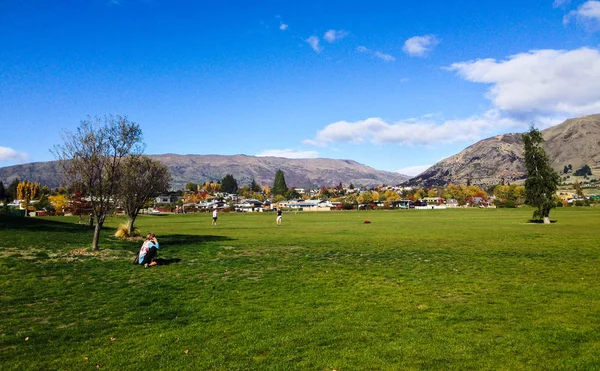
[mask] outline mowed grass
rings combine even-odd
[[[137,223],[142,233],[154,232],[158,236],[165,265],[144,269],[129,262],[141,243],[118,241],[110,236],[122,219],[113,218],[103,233],[102,251],[93,254],[85,250],[91,243],[92,231],[72,218],[29,219],[0,219],[0,368],[4,370],[78,370],[95,369],[128,370],[146,369],[193,370],[401,370],[410,369],[600,370],[600,207],[555,209],[551,214],[553,225],[529,224],[532,209],[370,211],[360,212],[284,213],[282,226],[276,226],[274,213],[220,214],[218,226],[212,227],[210,214],[155,216],[141,216]]]

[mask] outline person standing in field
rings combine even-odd
[[[216,208],[213,210],[212,217],[212,225],[217,225],[218,213],[217,209]]]
[[[281,208],[278,208],[277,212],[277,216],[276,223],[277,225],[281,225],[282,219],[282,212]]]

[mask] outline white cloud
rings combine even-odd
[[[565,25],[569,23],[571,19],[575,18],[579,22],[585,25],[586,27],[591,28],[597,27],[600,23],[600,1],[586,1],[586,2],[577,8],[577,9],[570,12],[563,18],[563,22]]]
[[[290,149],[286,149],[280,150],[274,149],[272,150],[266,150],[256,155],[258,157],[281,157],[294,159],[307,158],[315,158],[318,156],[318,152],[314,151],[294,151]]]
[[[420,166],[415,166],[407,167],[396,170],[396,172],[405,175],[412,176],[416,176],[420,174],[433,165],[418,165]]]
[[[600,112],[600,91],[598,84],[600,73],[600,54],[597,49],[581,48],[574,50],[537,50],[511,56],[506,60],[498,62],[494,59],[486,59],[451,64],[449,69],[457,72],[460,76],[469,81],[492,85],[487,95],[495,107],[506,112],[523,116],[539,115],[546,116],[576,116]]]
[[[320,41],[318,37],[316,36],[311,36],[304,41],[307,42],[315,52],[320,53],[322,49],[320,45]]]
[[[377,50],[374,54],[374,56],[378,58],[387,62],[391,62],[395,61],[395,58],[392,56],[388,54],[383,53],[378,51]]]
[[[366,47],[361,45],[356,48],[357,51],[361,53],[365,53],[387,62],[391,62],[395,61],[395,59],[392,55],[388,54],[378,51],[373,51]]]
[[[279,27],[280,30],[284,31],[288,29],[288,25],[284,23],[281,23]]]
[[[408,119],[393,123],[389,123],[380,118],[371,118],[354,122],[341,121],[330,124],[318,131],[314,139],[306,140],[302,143],[320,146],[326,146],[334,142],[361,143],[368,141],[374,143],[393,143],[405,145],[429,145],[460,142],[471,142],[482,139],[496,132],[506,132],[516,128],[523,129],[527,127],[527,122],[502,117],[498,110],[491,110],[482,115],[459,120],[447,120],[440,123],[432,119],[425,118],[415,119]]]
[[[411,56],[423,57],[437,45],[439,44],[439,40],[433,35],[426,35],[422,36],[418,36],[412,37],[405,41],[403,48],[403,51]]]
[[[28,156],[26,155],[28,154],[18,152],[10,148],[0,146],[0,161],[16,160],[19,161],[26,160]]]
[[[553,7],[556,8],[566,5],[570,4],[571,0],[555,0],[553,4]]]
[[[330,43],[332,43],[338,40],[342,39],[348,35],[348,32],[347,32],[343,30],[336,30],[330,29],[332,30],[329,30],[324,34],[323,39]]]

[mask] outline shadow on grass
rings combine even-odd
[[[234,240],[228,237],[211,235],[196,235],[174,234],[169,235],[165,235],[164,237],[159,237],[160,246],[173,247],[188,245],[198,245],[213,242],[225,241],[229,241]]]
[[[45,219],[29,217],[5,216],[0,216],[0,230],[29,230],[53,232],[84,233],[93,230],[93,228],[83,224],[77,224],[44,218]]]
[[[537,220],[531,219],[527,222],[534,224],[544,224],[544,221],[542,220]],[[550,223],[553,224],[557,222],[557,220],[550,220]]]
[[[183,259],[178,258],[168,259],[158,258],[154,260],[157,264],[157,265],[161,266],[165,265],[163,266],[169,265],[173,263],[178,263]]]

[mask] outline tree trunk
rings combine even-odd
[[[131,237],[133,236],[134,230],[134,224],[136,217],[137,216],[132,216],[130,215],[128,219],[127,225],[128,231],[128,236]]]
[[[543,223],[546,224],[551,224],[549,217],[544,217],[543,219]]]
[[[94,231],[93,239],[92,244],[92,250],[95,251],[99,250],[99,244],[100,232],[102,227],[102,223],[99,221],[96,225]]]

